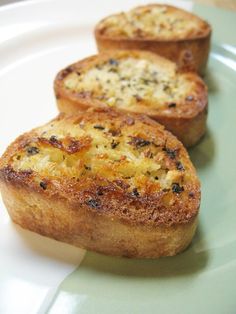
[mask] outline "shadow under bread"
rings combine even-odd
[[[207,129],[206,133],[199,143],[193,147],[189,149],[188,150],[191,160],[198,171],[203,168],[208,166],[207,165],[213,161],[215,153],[215,147],[214,138],[212,132],[208,129]]]
[[[136,279],[145,278],[165,278],[179,276],[189,276],[201,271],[202,269],[206,267],[208,260],[208,254],[207,250],[202,249],[200,250],[195,248],[201,240],[201,247],[204,242],[204,233],[200,225],[199,225],[195,236],[192,243],[184,252],[172,257],[164,257],[157,259],[134,259],[119,257],[113,257],[91,252],[87,252],[85,257],[77,272],[96,272],[96,275],[102,276],[107,275],[123,277],[135,277]]]

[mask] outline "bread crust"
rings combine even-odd
[[[9,147],[0,160],[0,187],[3,199],[13,221],[22,227],[49,237],[91,250],[111,255],[144,258],[154,258],[162,256],[172,256],[184,250],[190,243],[195,232],[200,202],[200,184],[194,168],[184,147],[173,135],[163,129],[161,125],[145,117],[137,115],[126,115],[112,110],[96,109],[71,117],[60,116],[45,126],[34,130],[21,136],[13,143]],[[126,132],[141,132],[140,127],[146,126],[147,139],[133,138],[127,145],[127,137],[125,137],[125,145],[128,155],[133,152],[141,159],[146,150],[145,145],[149,145],[157,155],[147,158],[143,156],[145,164],[151,161],[155,164],[161,163],[162,171],[166,171],[165,181],[170,184],[170,188],[163,188],[149,177],[145,180],[136,174],[134,178],[139,184],[138,190],[133,188],[132,183],[125,177],[116,173],[115,179],[111,180],[110,175],[120,166],[119,162],[106,174],[106,166],[110,157],[105,160],[98,172],[94,170],[100,157],[93,152],[93,163],[91,168],[87,167],[86,174],[79,172],[78,164],[70,164],[67,172],[57,154],[65,153],[65,163],[71,162],[69,158],[75,158],[73,162],[86,159],[87,163],[89,150],[94,149],[94,140],[101,135],[97,135],[88,142],[89,134],[86,142],[83,137],[73,136],[73,146],[67,131],[74,132],[82,126],[86,128],[102,121],[106,126],[122,125],[122,135],[107,135],[105,130],[100,129],[95,132],[102,132],[104,137],[108,137],[113,139],[118,137],[122,142],[122,136],[131,136]],[[56,141],[55,136],[59,136],[62,126],[65,137]],[[70,168],[78,172],[77,177],[69,172]],[[46,165],[39,165],[46,157]],[[158,134],[158,141],[151,132]],[[167,182],[174,173],[171,183]],[[55,134],[52,140],[51,131]],[[177,164],[182,166],[176,170]],[[120,158],[121,164],[125,158]],[[124,171],[128,174],[128,168]],[[50,160],[54,162],[53,167]]]
[[[54,82],[54,89],[59,111],[73,114],[90,108],[103,107],[109,107],[107,100],[101,100],[93,94],[93,88],[92,83],[90,90],[83,92],[68,89],[65,85],[68,76],[74,73],[85,73],[91,69],[103,64],[109,60],[126,60],[130,58],[135,58],[138,60],[146,60],[154,64],[161,65],[165,72],[173,71],[175,77],[183,77],[185,82],[191,82],[191,89],[184,92],[187,96],[177,101],[177,106],[171,107],[171,101],[167,99],[161,100],[162,108],[159,108],[158,99],[153,101],[153,106],[149,102],[147,107],[143,101],[137,101],[135,106],[131,107],[127,105],[123,106],[115,107],[120,110],[126,112],[137,112],[142,114],[146,114],[151,118],[162,124],[177,137],[183,143],[185,147],[190,147],[196,144],[204,134],[206,130],[206,125],[208,109],[208,99],[207,88],[204,82],[196,73],[189,71],[178,71],[174,63],[155,54],[146,51],[130,50],[121,50],[117,51],[107,51],[94,56],[89,57],[69,66],[58,73]],[[176,105],[176,100],[173,104]],[[155,85],[158,87],[158,83]]]
[[[194,70],[204,76],[210,49],[211,29],[209,24],[195,15],[181,9],[172,6],[166,5],[151,4],[146,6],[134,8],[134,10],[140,9],[167,8],[168,11],[175,12],[181,12],[182,16],[186,17],[186,21],[194,19],[198,20],[199,26],[199,32],[189,32],[183,37],[179,36],[173,32],[173,36],[165,38],[164,36],[134,36],[129,37],[117,34],[112,36],[106,33],[106,28],[102,26],[105,21],[112,16],[107,17],[98,23],[95,28],[95,37],[97,45],[99,51],[121,49],[132,49],[147,50],[167,58],[176,63],[180,69]]]

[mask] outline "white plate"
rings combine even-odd
[[[56,296],[55,292],[59,284],[83,259],[84,251],[13,227],[2,203],[0,217],[0,287],[0,313],[45,313],[50,306],[50,313],[157,313],[203,313],[232,314],[236,313],[235,290],[234,284],[236,277],[235,256],[235,205],[236,201],[232,187],[235,188],[236,174],[228,166],[233,162],[230,154],[220,154],[221,149],[236,151],[233,138],[228,136],[236,131],[233,119],[235,111],[232,100],[236,81],[235,35],[229,29],[236,30],[235,15],[228,12],[206,7],[194,6],[194,11],[206,16],[214,26],[214,43],[207,79],[209,86],[210,99],[209,132],[206,138],[191,153],[203,183],[203,197],[200,229],[190,249],[176,258],[151,262],[116,259],[88,253],[79,268],[62,283]],[[99,19],[111,13],[149,2],[132,0],[112,1],[38,0],[22,2],[0,8],[0,91],[1,95],[0,110],[0,154],[10,142],[21,133],[46,122],[57,114],[53,90],[53,80],[58,70],[83,57],[96,53],[93,31],[94,26]],[[188,9],[192,8],[192,2],[171,1]],[[219,186],[226,191],[223,196],[219,196]],[[218,177],[227,172],[227,177]],[[221,167],[225,168],[226,172],[221,172]],[[221,209],[226,212],[222,215]]]

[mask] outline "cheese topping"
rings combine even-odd
[[[65,78],[64,83],[66,88],[76,93],[87,94],[93,98],[103,102],[110,106],[116,106],[122,109],[126,108],[131,111],[137,112],[137,106],[141,108],[164,109],[168,110],[172,105],[183,101],[193,87],[193,83],[185,79],[183,74],[176,74],[176,70],[174,65],[166,67],[160,63],[154,63],[147,59],[142,59],[131,57],[116,59],[110,59],[89,69],[85,72],[80,73],[72,72]]]
[[[86,177],[100,176],[110,181],[114,181],[118,179],[122,180],[127,183],[131,190],[137,187],[139,191],[153,188],[156,192],[162,189],[171,189],[173,184],[180,186],[184,183],[185,177],[185,169],[180,160],[182,158],[178,154],[178,150],[171,150],[165,146],[165,139],[162,138],[163,143],[158,142],[158,134],[153,134],[153,128],[145,125],[145,131],[141,122],[135,120],[134,125],[130,125],[121,129],[121,122],[113,121],[104,121],[101,125],[94,122],[81,120],[79,121],[62,120],[53,121],[54,122],[38,129],[35,137],[31,138],[21,151],[18,152],[13,158],[13,166],[15,170],[26,171],[32,170],[38,173],[41,178],[49,178],[66,177],[77,181]],[[177,167],[181,163],[181,168]],[[162,131],[158,131],[163,135]]]
[[[163,38],[167,39],[176,38],[180,39],[190,35],[192,36],[199,35],[207,25],[204,21],[195,16],[189,15],[188,12],[175,8],[176,9],[166,6],[149,6],[136,8],[128,12],[110,16],[99,23],[99,31],[103,34],[111,36],[118,36],[132,38],[140,37],[141,38]]]

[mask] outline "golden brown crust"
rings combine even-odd
[[[24,228],[48,237],[87,249],[110,255],[140,258],[156,258],[162,256],[172,256],[184,250],[190,243],[194,235],[197,224],[197,217],[183,225],[167,227],[157,226],[154,230],[143,225],[135,228],[132,226],[121,221],[102,216],[81,209],[76,211],[66,202],[59,201],[55,198],[48,198],[44,195],[18,187],[18,188],[11,184],[7,184],[0,181],[0,186],[4,202],[13,221]]]
[[[177,254],[189,244],[195,231],[200,200],[200,186],[193,166],[182,144],[161,126],[148,118],[137,115],[127,115],[111,110],[98,109],[70,117],[60,116],[46,125],[23,135],[10,145],[0,161],[0,187],[3,199],[13,220],[23,227],[47,236],[76,245],[108,254],[138,257],[154,257]],[[104,153],[96,152],[99,140],[107,139],[112,145],[112,151],[104,147]],[[153,180],[154,169],[158,169],[160,177]],[[135,169],[132,177],[125,177]],[[92,158],[88,165],[89,157],[92,152]],[[113,151],[117,150],[114,161]],[[124,150],[127,154],[125,162]],[[84,170],[80,169],[81,163]],[[145,128],[145,134],[141,128]],[[103,162],[99,164],[101,158]]]
[[[162,35],[162,33],[151,36],[142,31],[142,27],[140,27],[139,32],[132,36],[113,34],[109,34],[109,26],[103,26],[104,22],[113,16],[107,17],[98,23],[95,29],[95,35],[97,46],[99,51],[119,49],[133,49],[148,50],[163,56],[177,63],[180,69],[188,69],[195,70],[201,74],[204,74],[210,49],[211,28],[209,24],[196,16],[188,12],[172,6],[154,4],[135,8],[134,11],[142,9],[149,10],[157,8],[166,8],[168,12],[172,12],[177,15],[180,13],[187,24],[195,20],[197,28],[188,32],[186,25],[181,34],[181,31],[176,33],[174,27],[169,36]],[[119,14],[113,15],[114,17],[119,16]]]
[[[207,93],[207,88],[202,79],[196,73],[187,71],[178,71],[172,62],[149,52],[132,50],[130,51],[126,50],[124,51],[109,51],[87,58],[69,66],[58,73],[54,83],[54,88],[59,110],[71,114],[85,110],[90,107],[105,107],[110,106],[109,97],[104,97],[104,90],[118,90],[120,83],[105,86],[104,82],[101,82],[103,88],[98,91],[97,82],[91,82],[90,86],[83,87],[83,76],[90,71],[108,64],[110,60],[121,62],[128,61],[134,59],[138,61],[145,61],[160,67],[161,75],[157,76],[158,80],[153,87],[153,91],[163,88],[169,88],[169,94],[158,96],[155,98],[140,98],[131,106],[125,92],[122,91],[119,101],[122,101],[122,105],[115,102],[111,105],[125,112],[135,112],[148,114],[153,119],[161,123],[181,140],[186,147],[190,147],[197,143],[204,134],[206,129],[207,111],[208,98]],[[76,88],[68,88],[66,85],[68,78],[73,75],[78,82]],[[173,94],[174,96],[170,96],[172,86],[176,90]],[[128,92],[133,91],[135,87],[131,86]],[[169,82],[162,79],[169,76]],[[123,75],[124,70],[122,67],[120,75]],[[139,80],[138,76],[134,76],[134,80]],[[175,81],[178,83],[177,87],[173,85]],[[180,97],[174,95],[179,93]],[[94,78],[97,73],[93,73]],[[135,94],[138,93],[136,88]]]

